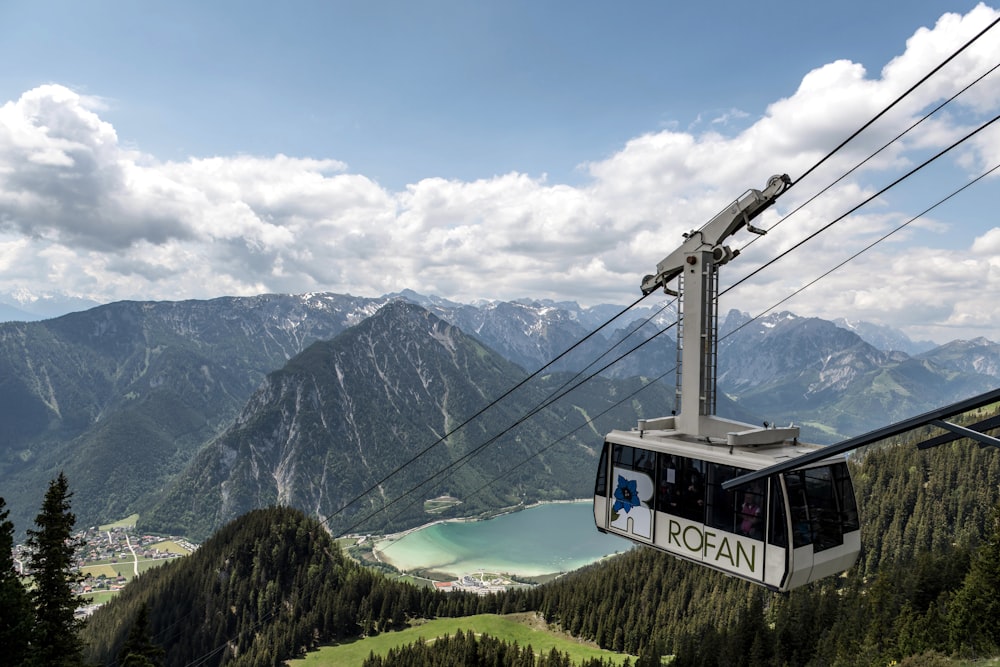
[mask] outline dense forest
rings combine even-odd
[[[1000,630],[990,619],[1000,618],[1000,452],[960,441],[922,452],[910,442],[870,447],[851,461],[864,529],[862,556],[851,572],[782,595],[712,572],[650,549],[638,549],[578,571],[543,586],[484,597],[442,593],[393,581],[346,559],[319,523],[290,508],[256,510],[225,526],[192,555],[146,573],[92,617],[83,634],[93,660],[112,665],[137,619],[148,610],[149,639],[165,650],[165,664],[274,665],[321,644],[398,629],[414,618],[536,611],[554,626],[605,648],[640,656],[638,664],[655,664],[658,655],[675,655],[673,665],[872,665],[945,655],[983,656],[1000,652]],[[400,649],[393,664],[448,664],[444,656],[461,650],[497,658],[489,664],[525,664],[525,647],[504,647],[498,639],[464,637]],[[533,656],[550,664],[566,664],[566,656]]]
[[[652,643],[662,646],[665,653],[676,655],[674,665],[884,664],[929,651],[972,656],[997,653],[1000,645],[996,622],[983,626],[979,619],[1000,619],[1000,518],[997,507],[1000,496],[1000,453],[961,441],[923,452],[909,443],[873,448],[860,454],[852,464],[863,523],[863,543],[860,561],[851,571],[782,596],[646,549],[637,550],[531,591],[526,605],[572,633],[612,649],[637,654]]]
[[[408,618],[469,615],[478,611],[475,596],[449,595],[394,582],[347,559],[317,521],[289,508],[254,510],[225,526],[189,557],[163,565],[142,575],[116,598],[93,615],[83,634],[91,659],[106,665],[114,661],[140,613],[148,614],[149,636],[166,651],[164,665],[189,664],[273,665],[320,644],[404,627]]]
[[[446,635],[431,642],[421,641],[390,650],[385,657],[373,655],[364,661],[363,667],[454,667],[458,665],[465,667],[493,667],[497,665],[508,665],[512,667],[574,667],[569,655],[553,649],[549,652],[536,655],[531,646],[522,647],[484,634],[478,637],[471,631],[464,633],[460,630],[454,636]],[[599,659],[588,659],[576,667],[612,667],[613,663]]]

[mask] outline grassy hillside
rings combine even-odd
[[[317,651],[309,653],[304,659],[288,661],[291,667],[359,667],[370,654],[385,655],[392,648],[412,643],[422,639],[429,640],[446,635],[454,635],[457,630],[473,631],[477,634],[485,634],[524,646],[530,645],[536,654],[547,653],[553,648],[560,652],[569,654],[575,664],[589,658],[611,659],[616,665],[623,664],[628,657],[634,662],[635,657],[603,650],[590,643],[572,637],[564,633],[548,630],[543,620],[535,613],[520,613],[503,615],[483,614],[462,618],[443,618],[425,622],[401,631],[385,633],[359,640],[321,648]]]

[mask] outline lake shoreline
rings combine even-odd
[[[625,550],[614,545],[597,545],[593,540],[607,539],[595,530],[583,531],[584,527],[593,525],[589,510],[591,499],[550,500],[504,508],[486,516],[441,519],[385,536],[367,536],[371,541],[371,556],[376,560],[401,572],[433,572],[435,578],[443,574],[456,578],[482,570],[501,573],[519,580],[556,577]],[[565,511],[552,509],[518,518],[508,518],[494,529],[480,526],[486,522],[519,514],[529,509],[552,508],[570,505],[579,506],[567,515]],[[413,542],[392,549],[406,537],[429,529]],[[488,542],[492,537],[484,538],[484,532],[500,541],[495,545]],[[458,528],[460,524],[470,524],[470,529]]]
[[[350,536],[359,538],[363,537],[373,540],[375,545],[385,543],[386,547],[408,535],[436,525],[451,523],[465,523],[486,521],[525,510],[545,505],[557,504],[590,503],[592,499],[583,498],[581,499],[553,500],[537,501],[527,505],[510,506],[484,516],[470,517],[458,517],[443,519],[439,519],[395,533],[382,535]],[[382,550],[377,546],[373,546],[373,555],[381,562],[377,552]]]

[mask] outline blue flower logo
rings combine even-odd
[[[618,485],[614,493],[615,501],[612,511],[617,512],[622,509],[627,513],[633,508],[640,504],[637,491],[637,480],[627,480],[622,475],[618,475]]]

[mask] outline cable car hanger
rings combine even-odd
[[[793,184],[786,174],[770,177],[764,190],[749,190],[699,229],[684,234],[682,244],[656,266],[656,273],[643,279],[641,289],[646,295],[659,288],[678,298],[678,359],[675,410],[672,416],[640,420],[632,430],[614,430],[606,435],[595,484],[594,517],[598,530],[665,551],[674,556],[781,592],[851,568],[860,552],[860,520],[846,459],[825,454],[819,462],[802,466],[801,457],[824,448],[799,441],[799,427],[760,427],[715,416],[718,325],[718,269],[739,254],[724,243],[741,229],[759,235],[765,232],[751,223]],[[788,460],[796,461],[795,469],[729,490],[728,481]]]
[[[750,223],[793,184],[787,175],[772,176],[763,191],[749,190],[699,229],[683,234],[684,242],[657,265],[655,274],[644,277],[641,286],[644,296],[659,288],[678,298],[678,360],[675,410],[672,416],[640,420],[632,430],[614,430],[606,435],[595,482],[594,519],[599,531],[615,535],[777,591],[787,591],[851,568],[862,549],[860,519],[845,455],[850,450],[930,424],[948,431],[919,445],[920,449],[971,436],[983,446],[1000,446],[1000,440],[983,432],[1000,427],[1000,415],[963,428],[946,419],[1000,400],[1000,389],[828,446],[799,442],[799,427],[756,426],[715,416],[718,325],[718,268],[739,255],[724,243],[741,229],[760,235],[766,233]]]
[[[717,303],[718,291],[717,268],[739,255],[739,249],[733,250],[724,243],[744,227],[751,233],[762,235],[767,231],[751,225],[751,221],[771,206],[793,184],[787,173],[770,177],[764,191],[751,189],[719,213],[699,229],[683,234],[684,243],[656,265],[656,274],[643,277],[641,288],[644,296],[661,287],[668,294],[677,297],[683,325],[678,336],[679,359],[678,402],[679,415],[649,422],[650,428],[667,429],[675,428],[680,432],[709,439],[722,438],[731,446],[771,444],[798,437],[798,428],[764,429],[715,417],[717,338]],[[676,289],[669,289],[668,284],[676,278],[678,282]]]

